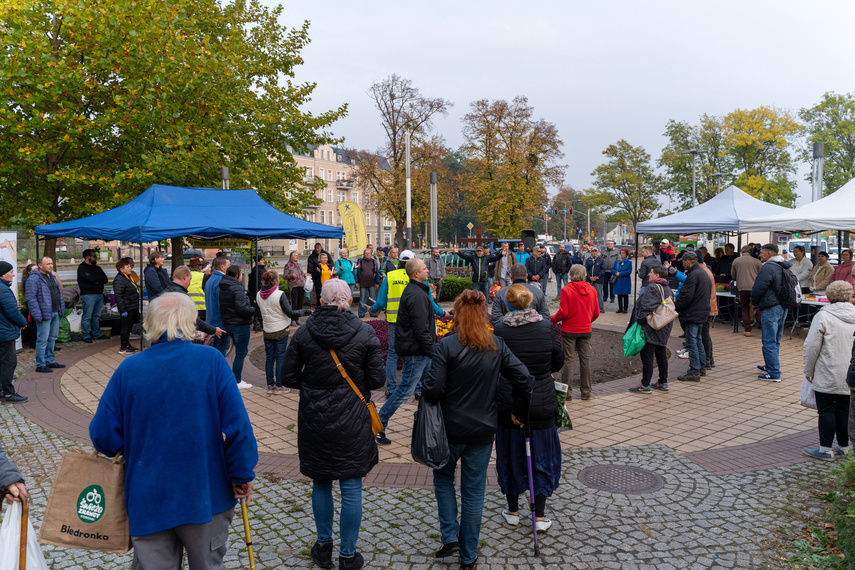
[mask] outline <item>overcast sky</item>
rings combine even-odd
[[[472,101],[527,96],[537,116],[555,124],[564,143],[566,182],[578,189],[590,188],[592,170],[603,161],[602,150],[620,139],[645,147],[655,162],[665,142],[662,133],[669,118],[696,123],[702,113],[716,114],[768,105],[794,111],[817,104],[825,91],[855,92],[855,34],[851,33],[855,1],[799,2],[792,0],[690,2],[662,1],[559,1],[521,2],[470,0],[419,2],[286,0],[283,21],[290,27],[309,19],[311,43],[303,52],[305,64],[298,69],[297,80],[318,82],[309,111],[321,111],[348,102],[349,114],[334,126],[335,133],[346,138],[345,146],[375,150],[383,143],[379,114],[366,94],[371,84],[394,73],[409,79],[426,96],[449,99],[455,104],[448,116],[437,121],[436,129],[453,148],[462,144],[461,119]],[[810,194],[804,166],[798,175],[800,195]]]

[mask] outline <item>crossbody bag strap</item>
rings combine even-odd
[[[340,373],[350,386],[357,395],[362,402],[367,405],[364,396],[352,380],[344,367],[341,363],[336,353],[332,348],[329,351]]]

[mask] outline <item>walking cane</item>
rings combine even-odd
[[[250,528],[246,503],[246,499],[240,499],[243,520],[245,533],[245,542],[247,546],[251,570],[255,570],[254,555],[253,557],[252,542],[250,532]],[[243,484],[242,489],[246,490],[247,486]]]
[[[525,442],[527,467],[529,486],[531,517],[534,542],[534,548],[535,556],[539,555],[538,548],[539,550],[536,524],[535,501],[531,447],[531,429],[529,423],[529,418],[527,413],[526,418],[526,422],[524,426]]]
[[[27,546],[27,536],[29,524],[28,521],[28,497],[21,497],[22,509],[21,523],[20,536],[19,559],[19,570],[26,570]]]

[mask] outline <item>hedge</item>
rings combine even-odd
[[[471,277],[467,277],[461,278],[449,275],[444,278],[441,294],[440,301],[454,301],[456,298],[463,290],[472,288],[472,281]]]

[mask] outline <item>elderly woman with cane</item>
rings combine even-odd
[[[546,500],[557,488],[561,475],[561,448],[555,423],[558,409],[553,373],[560,371],[564,364],[564,355],[551,323],[530,306],[533,298],[532,292],[520,283],[508,288],[506,300],[511,311],[503,316],[501,322],[495,324],[494,334],[505,341],[507,346],[520,360],[535,379],[527,418],[523,410],[515,410],[511,385],[502,375],[499,380],[498,399],[498,425],[496,437],[496,466],[499,484],[507,498],[508,508],[501,513],[508,525],[519,524],[518,496],[529,489],[524,438],[521,423],[527,422],[531,435],[534,483],[535,525],[537,531],[546,531],[553,523],[544,515]]]
[[[440,558],[459,552],[461,569],[472,569],[476,564],[486,483],[486,477],[498,420],[498,380],[500,374],[506,378],[512,392],[513,409],[521,415],[526,411],[534,380],[524,365],[510,350],[502,339],[495,337],[488,327],[486,316],[486,297],[480,291],[464,290],[454,302],[454,330],[434,346],[431,365],[424,380],[422,396],[429,403],[441,403],[450,452],[449,461],[444,467],[433,471],[434,486],[438,509],[442,546],[435,555]],[[458,508],[454,484],[458,460],[461,465],[461,502],[459,523],[457,519]]]
[[[323,286],[320,299],[321,305],[296,332],[287,350],[282,379],[284,386],[300,390],[298,417],[298,449],[301,473],[313,480],[312,505],[318,538],[311,550],[311,558],[322,568],[332,568],[334,507],[332,490],[333,482],[338,479],[341,493],[339,569],[350,570],[361,568],[364,563],[363,557],[356,549],[362,515],[362,479],[378,462],[378,452],[368,409],[364,402],[370,399],[370,391],[382,387],[385,382],[385,368],[380,343],[373,329],[348,310],[352,299],[349,285],[340,279],[329,279]]]

